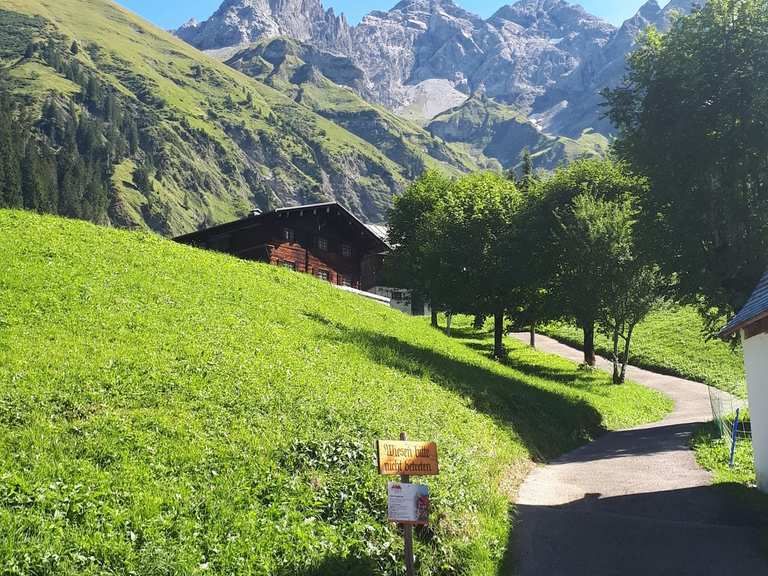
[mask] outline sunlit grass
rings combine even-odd
[[[486,358],[487,336],[467,334],[466,339],[451,340],[425,324],[306,276],[177,245],[149,234],[120,232],[73,221],[0,210],[0,567],[4,574],[328,574],[398,574],[402,539],[385,520],[385,484],[372,464],[374,440],[408,432],[410,437],[439,443],[442,475],[428,481],[433,493],[432,527],[418,533],[419,574],[496,574],[510,538],[509,505],[515,490],[534,460],[547,460],[609,429],[661,418],[670,408],[669,401],[643,387],[609,385],[606,375],[579,370],[574,364],[513,345],[509,367]]]
[[[631,363],[640,367],[658,371],[705,383],[736,394],[742,397],[746,396],[746,384],[741,349],[734,350],[724,342],[705,337],[703,321],[694,309],[686,307],[675,308],[671,307],[654,313],[638,326],[632,342]],[[566,342],[581,346],[583,342],[582,332],[573,326],[559,323],[545,326],[542,332]],[[611,350],[609,339],[600,334],[595,341],[599,352],[608,358]]]

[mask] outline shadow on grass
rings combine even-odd
[[[566,397],[535,386],[523,379],[491,370],[481,365],[463,361],[391,336],[337,323],[315,313],[304,313],[308,318],[325,328],[321,333],[328,339],[339,342],[356,344],[369,355],[370,359],[378,364],[418,378],[427,377],[436,383],[471,400],[473,408],[490,416],[502,425],[514,429],[536,461],[543,461],[581,445],[604,432],[601,415],[585,401]]]
[[[602,393],[595,389],[595,383],[586,378],[581,377],[572,369],[565,369],[549,366],[530,364],[519,361],[513,353],[504,360],[503,364],[527,375],[552,381],[574,388],[588,390],[593,393]],[[481,353],[490,359],[493,358],[493,344],[476,340],[483,335],[474,335],[470,338],[457,338],[467,347]]]

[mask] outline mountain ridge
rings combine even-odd
[[[342,14],[343,25],[330,34],[314,37],[310,27],[305,26],[297,38],[328,51],[346,55],[366,73],[365,97],[402,115],[425,123],[475,94],[482,94],[534,118],[538,126],[551,135],[578,138],[588,128],[610,137],[613,129],[601,116],[599,109],[600,90],[618,85],[624,73],[624,60],[635,44],[638,36],[649,24],[665,30],[674,11],[688,12],[698,3],[694,0],[674,0],[663,8],[654,0],[650,0],[631,18],[618,27],[565,0],[522,0],[502,6],[486,20],[450,0],[402,0],[388,10],[375,10],[363,17],[359,24],[351,27]],[[305,5],[324,20],[328,14],[319,0],[261,0],[260,9],[278,22],[283,17],[286,5]],[[202,48],[216,44],[206,32],[207,27],[240,25],[234,20],[224,23],[215,15],[196,29],[196,34],[182,34],[192,44]],[[223,6],[253,6],[257,0],[226,0]]]
[[[22,169],[25,150],[37,151],[46,167],[58,161],[58,172],[46,169],[57,184],[77,205],[61,201],[45,210],[127,228],[147,228],[171,236],[240,217],[256,207],[263,210],[327,200],[341,201],[364,220],[382,222],[393,198],[417,174],[430,166],[458,173],[476,168],[469,157],[453,150],[422,129],[401,119],[386,134],[391,148],[354,133],[286,93],[207,56],[108,0],[58,0],[54,6],[43,0],[5,0],[0,13],[0,99],[13,101],[16,117],[30,124],[15,126],[15,139],[23,144],[12,160]],[[25,208],[39,209],[35,199],[23,199]]]

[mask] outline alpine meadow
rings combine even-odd
[[[106,573],[171,574],[399,574],[402,540],[386,519],[385,493],[372,463],[374,439],[397,435],[402,428],[440,443],[442,475],[432,482],[435,523],[419,537],[418,553],[423,573],[491,574],[502,566],[510,537],[509,500],[532,463],[564,452],[603,432],[662,417],[671,406],[661,395],[635,385],[611,388],[608,377],[514,344],[509,366],[501,366],[465,344],[434,331],[425,323],[294,273],[179,246],[147,234],[115,231],[57,218],[5,211],[0,213],[0,248],[7,264],[2,275],[0,378],[6,383],[0,403],[0,564],[7,573],[101,574]]]
[[[339,0],[164,0],[0,0],[0,576],[709,576],[768,573],[768,0],[653,0],[621,4],[635,15],[616,23],[616,3],[563,0],[500,0],[495,8],[474,0],[359,0],[349,21]]]

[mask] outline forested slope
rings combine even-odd
[[[106,0],[6,0],[0,7],[0,143],[1,205],[37,209],[124,227],[146,227],[170,235],[234,218],[254,207],[266,208],[337,198],[366,220],[381,221],[394,193],[429,164],[461,171],[472,167],[445,147],[436,158],[420,150],[395,161],[367,141],[263,83],[246,77]]]

